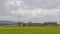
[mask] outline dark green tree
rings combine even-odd
[[[17,27],[20,27],[22,23],[23,22],[17,22]]]

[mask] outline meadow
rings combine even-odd
[[[0,27],[0,34],[60,34],[60,26],[55,26],[57,27]]]

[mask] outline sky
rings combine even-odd
[[[0,20],[5,20],[16,21],[29,22],[30,21],[39,23],[38,22],[40,23],[47,22],[58,22],[59,24],[60,20],[60,0],[0,0]]]

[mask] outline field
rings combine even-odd
[[[56,27],[0,27],[0,34],[60,34],[60,27],[58,26]]]

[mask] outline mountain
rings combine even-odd
[[[17,23],[13,21],[3,20],[1,22],[0,20],[0,24],[15,24]]]

